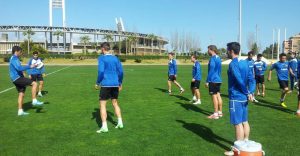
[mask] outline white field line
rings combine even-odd
[[[70,66],[66,67],[65,67],[50,73],[46,74],[46,76],[48,76],[58,72],[66,69],[72,67]],[[8,88],[2,91],[0,91],[0,94],[4,93],[16,87],[10,87],[12,88]]]

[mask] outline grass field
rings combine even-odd
[[[17,91],[13,89],[0,94],[0,155],[76,155],[184,155],[219,156],[233,144],[234,138],[234,130],[229,122],[227,90],[227,81],[226,66],[223,67],[223,83],[222,88],[225,116],[218,120],[210,120],[206,118],[212,111],[212,102],[203,82],[201,85],[202,105],[196,106],[187,103],[191,96],[188,90],[191,78],[191,66],[179,66],[179,81],[187,91],[181,96],[177,95],[179,89],[173,88],[175,95],[169,96],[166,92],[167,66],[124,66],[125,75],[123,90],[120,94],[119,100],[122,111],[125,128],[121,130],[114,129],[116,119],[114,115],[112,106],[108,105],[108,119],[109,133],[97,135],[96,131],[100,125],[98,99],[98,91],[94,90],[94,86],[96,78],[96,66],[73,66],[48,76],[45,79],[45,90],[47,94],[39,100],[46,102],[42,111],[31,107],[30,88],[27,89],[24,108],[30,115],[22,117],[17,117]],[[249,120],[251,128],[250,139],[260,142],[268,156],[297,156],[300,152],[298,139],[300,134],[300,119],[294,115],[297,99],[295,92],[287,96],[286,102],[288,109],[281,108],[278,104],[280,93],[274,71],[272,82],[267,82],[266,98],[257,97],[260,103],[249,105]],[[8,66],[0,66],[0,92],[13,86],[8,77]],[[64,68],[63,66],[53,66],[45,68],[48,73]],[[207,66],[203,66],[203,80],[207,72]]]

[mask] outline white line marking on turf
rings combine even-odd
[[[48,76],[63,70],[71,67],[72,66],[67,66],[69,67],[65,67],[61,69],[55,71],[48,74],[45,75]],[[4,93],[16,87],[10,87],[12,88],[8,88],[0,92],[0,94]]]

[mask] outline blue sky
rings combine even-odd
[[[122,17],[125,25],[125,29],[132,31],[137,31],[143,33],[152,33],[169,38],[171,33],[176,31],[196,34],[200,37],[202,50],[206,50],[207,44],[215,44],[220,47],[225,47],[227,42],[238,40],[238,0],[104,0],[66,0],[66,10],[67,26],[76,27],[98,28],[109,29],[116,29],[114,17]],[[272,29],[277,28],[281,28],[281,42],[284,38],[284,28],[287,28],[287,37],[300,33],[299,0],[243,0],[243,52],[248,50],[246,43],[249,35],[255,33],[255,28],[258,24],[258,41],[262,48],[272,43]],[[48,14],[49,14],[48,5],[48,0],[0,0],[1,12],[0,21],[0,25],[49,25]],[[61,26],[61,12],[58,10],[54,10],[54,26]]]

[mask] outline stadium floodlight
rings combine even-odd
[[[125,31],[122,19],[120,16],[119,21],[116,17],[115,19],[117,26],[117,31],[122,32],[124,32]]]
[[[55,8],[56,9],[62,9],[62,13],[63,13],[62,17],[63,27],[66,27],[65,8],[65,0],[49,0],[49,22],[50,26],[53,26],[52,14],[52,10]]]
[[[242,0],[239,0],[239,36],[240,50],[240,55],[241,57],[242,49]]]

